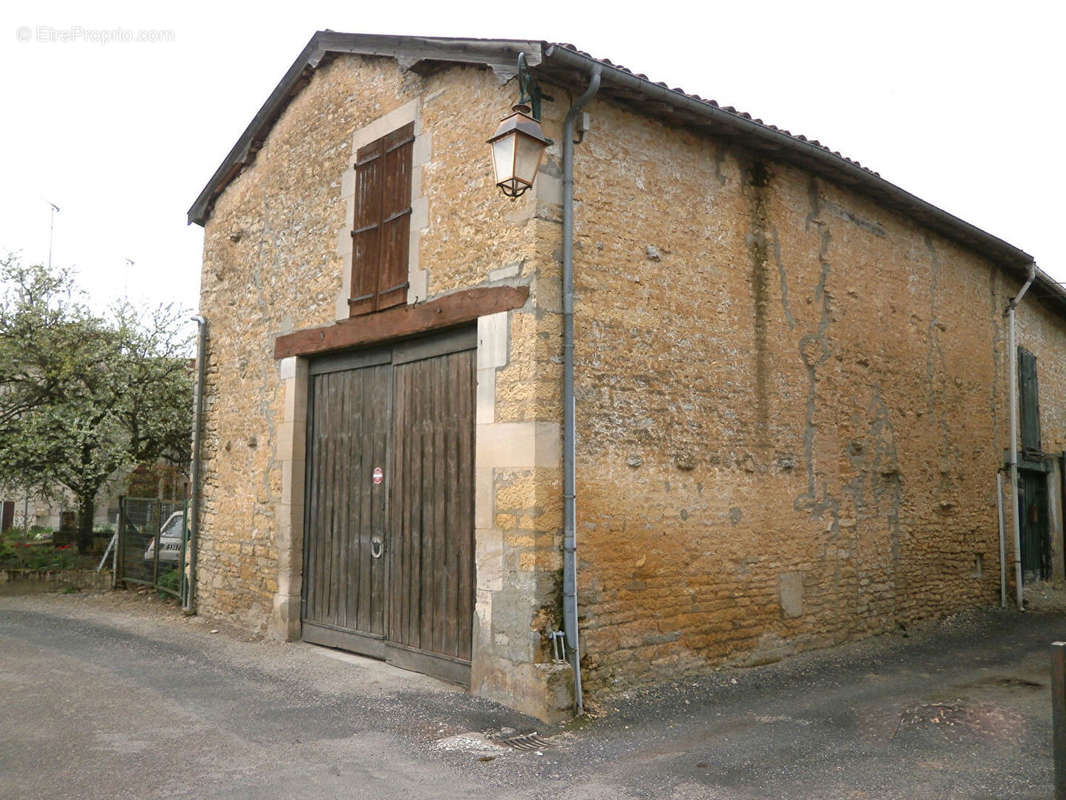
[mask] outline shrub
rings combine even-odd
[[[165,589],[175,593],[180,593],[180,589],[182,578],[182,569],[175,568],[159,575],[156,584],[158,589]],[[164,593],[160,592],[161,596]]]
[[[0,538],[0,566],[10,568],[38,570],[56,570],[71,569],[75,567],[76,561],[74,553],[69,545],[53,548],[50,543],[41,543],[26,537],[23,531],[10,530]]]

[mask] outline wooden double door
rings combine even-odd
[[[459,683],[469,684],[474,596],[474,445],[476,329],[468,328],[443,335],[317,359],[311,362],[305,515],[305,549],[302,614],[304,640],[350,650]]]

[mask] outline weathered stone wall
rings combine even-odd
[[[1018,286],[980,257],[849,191],[785,165],[761,161],[723,141],[701,138],[599,103],[592,106],[593,127],[576,153],[577,248],[578,516],[581,597],[589,689],[670,677],[723,661],[755,663],[794,651],[894,629],[915,620],[998,600],[998,547],[994,480],[1006,442],[1005,303]],[[1063,386],[1056,367],[1041,361],[1041,389],[1048,426],[1061,431],[1053,397]],[[1046,362],[1065,344],[1061,322],[1047,323]]]
[[[290,636],[299,630],[301,496],[306,369],[290,358],[282,366],[272,358],[276,335],[335,321],[343,279],[353,135],[414,100],[418,106],[414,197],[427,203],[415,237],[411,264],[426,272],[418,296],[432,298],[472,286],[505,284],[531,287],[527,308],[483,319],[479,327],[476,482],[477,613],[473,689],[545,718],[566,705],[565,671],[552,666],[543,638],[558,604],[558,416],[553,416],[558,380],[558,266],[535,235],[544,215],[559,217],[552,197],[546,202],[533,193],[511,204],[494,188],[486,139],[517,96],[514,82],[504,85],[487,69],[455,67],[423,77],[401,70],[393,60],[343,57],[322,66],[278,120],[254,162],[222,194],[206,227],[201,309],[210,326],[206,415],[204,512],[200,554],[200,610],[240,618],[248,627]]]
[[[1018,286],[985,260],[850,192],[781,164],[760,162],[742,150],[594,102],[593,128],[576,149],[576,242],[580,586],[589,690],[701,671],[723,661],[753,662],[881,631],[998,597],[995,478],[1006,440],[1006,333],[1001,310]],[[301,364],[273,361],[276,335],[334,321],[345,262],[337,244],[349,222],[345,193],[354,133],[411,101],[419,101],[420,153],[417,197],[427,202],[413,255],[429,298],[477,285],[529,285],[528,306],[479,321],[476,483],[477,587],[473,689],[546,718],[566,703],[565,671],[551,664],[544,633],[559,626],[561,350],[559,143],[564,103],[545,104],[545,132],[555,140],[534,191],[510,204],[494,189],[485,140],[516,95],[489,71],[455,66],[421,78],[388,60],[344,57],[320,67],[274,127],[256,161],[222,193],[206,229],[201,310],[210,322],[200,608],[262,630],[299,595],[298,484]],[[1020,313],[1020,341],[1039,356],[1045,450],[1066,447],[1066,418],[1055,402],[1064,389],[1063,323],[1054,313],[1028,302]]]
[[[205,403],[204,500],[199,559],[199,607],[204,613],[240,616],[250,628],[263,629],[267,624],[278,578],[274,510],[280,490],[280,473],[275,469],[273,443],[282,401],[272,343],[279,333],[331,322],[342,266],[335,252],[336,231],[345,224],[340,180],[349,162],[352,130],[411,97],[420,87],[417,80],[404,80],[383,62],[366,60],[347,70],[345,61],[335,61],[318,71],[277,122],[252,166],[235,179],[220,196],[205,229],[204,261],[201,282],[201,311],[210,325]]]
[[[1041,426],[1041,447],[1045,453],[1062,453],[1066,448],[1066,404],[1061,399],[1066,396],[1066,359],[1063,352],[1063,343],[1066,339],[1066,319],[1042,298],[1044,292],[1037,286],[1020,303],[1016,312],[1016,333],[1017,343],[1037,356]],[[1010,295],[1017,290],[1012,283]]]

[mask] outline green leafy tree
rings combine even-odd
[[[144,314],[123,301],[102,317],[89,311],[67,272],[23,265],[11,256],[0,262],[4,292],[0,306],[0,475],[24,486],[64,486],[76,496],[78,507],[78,547],[82,552],[90,546],[97,493],[118,470],[163,459],[185,466],[188,462],[191,434],[192,377],[187,313],[168,305]]]

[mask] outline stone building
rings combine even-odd
[[[468,684],[471,690],[546,719],[568,711],[574,673],[554,657],[564,623],[563,362],[563,120],[598,69],[599,89],[584,108],[573,156],[577,595],[584,691],[592,699],[613,688],[699,673],[721,663],[758,663],[1000,600],[997,480],[1008,442],[1007,306],[1030,272],[1031,256],[904,191],[818,143],[561,45],[540,42],[410,38],[320,32],[311,39],[192,206],[188,219],[205,227],[201,309],[209,328],[197,595],[201,612],[235,618],[251,629],[351,649]],[[1023,375],[1023,560],[1031,579],[1062,574],[1061,452],[1066,449],[1066,295],[1040,271],[1017,313]],[[551,143],[533,190],[510,202],[496,189],[486,140],[517,99],[516,63],[520,51],[544,94],[542,123]]]

